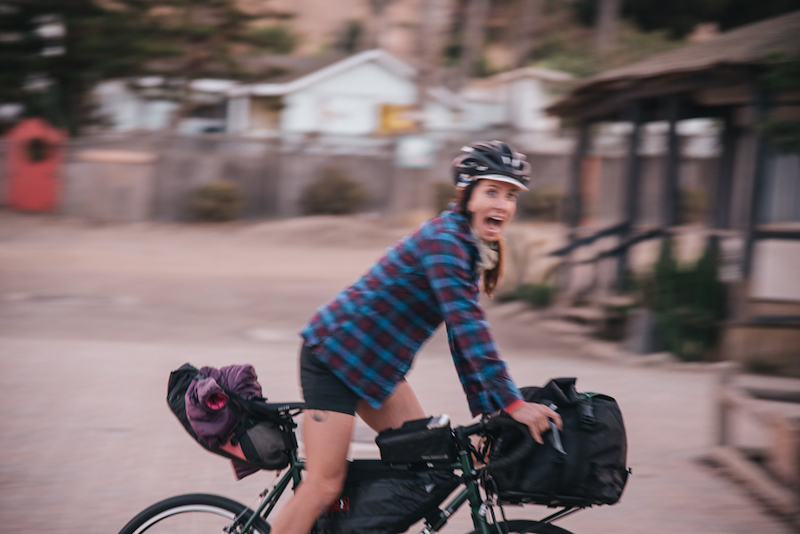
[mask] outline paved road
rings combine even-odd
[[[237,483],[226,461],[204,451],[186,436],[166,407],[164,400],[168,372],[188,361],[198,365],[255,364],[267,395],[274,400],[299,400],[296,369],[297,331],[315,308],[365,269],[402,231],[381,226],[380,221],[324,218],[215,226],[155,225],[91,226],[54,217],[27,216],[0,211],[0,387],[6,404],[0,415],[0,533],[116,532],[134,513],[161,498],[184,492],[215,492],[249,503],[275,476],[264,471]],[[537,385],[554,376],[578,376],[580,389],[606,392],[618,398],[626,417],[634,475],[620,504],[579,513],[559,524],[578,533],[783,534],[792,530],[767,514],[737,487],[699,462],[711,443],[713,372],[634,366],[598,360],[561,341],[526,314],[513,314],[513,306],[486,304],[498,342],[516,380],[522,385]],[[457,424],[471,420],[441,333],[426,344],[409,378],[430,413],[448,413]],[[369,429],[358,426],[353,450],[359,454],[375,454]],[[464,512],[446,528],[451,534],[471,530]],[[510,517],[534,517],[545,511],[531,507],[506,510]]]

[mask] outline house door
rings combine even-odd
[[[7,204],[12,208],[21,210],[51,212],[57,208],[60,190],[60,176],[63,162],[64,144],[66,136],[40,119],[35,118],[22,121],[7,134]]]

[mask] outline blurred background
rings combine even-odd
[[[517,321],[509,350],[575,351],[589,358],[666,368],[689,369],[715,377],[698,379],[705,418],[695,424],[703,436],[693,451],[741,480],[786,525],[800,518],[800,438],[800,177],[800,0],[337,0],[0,0],[0,346],[8,387],[36,387],[31,372],[54,350],[72,355],[59,365],[88,365],[83,357],[103,351],[72,342],[149,343],[175,367],[203,340],[252,359],[254,347],[293,348],[296,331],[317,307],[366,268],[379,252],[420,222],[446,208],[454,192],[448,166],[463,144],[480,139],[501,139],[527,155],[533,169],[532,191],[520,197],[517,218],[507,232],[509,266],[490,313]],[[25,457],[26,411],[9,414],[6,444]],[[24,482],[32,493],[39,483],[7,467],[8,488]],[[135,367],[139,350],[125,344],[126,362]],[[296,399],[293,377],[279,391]],[[651,409],[666,397],[650,397]]]

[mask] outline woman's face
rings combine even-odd
[[[502,232],[512,219],[515,213],[519,188],[511,184],[487,179],[481,179],[477,183],[467,204],[467,208],[472,214],[472,223],[481,239],[488,241],[498,241]]]

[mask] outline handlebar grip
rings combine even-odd
[[[496,417],[489,420],[485,423],[485,428],[489,430],[495,428],[504,427],[513,428],[522,434],[522,442],[518,447],[505,457],[491,460],[488,465],[492,468],[504,468],[521,460],[530,454],[536,443],[529,431],[528,427],[509,418]]]

